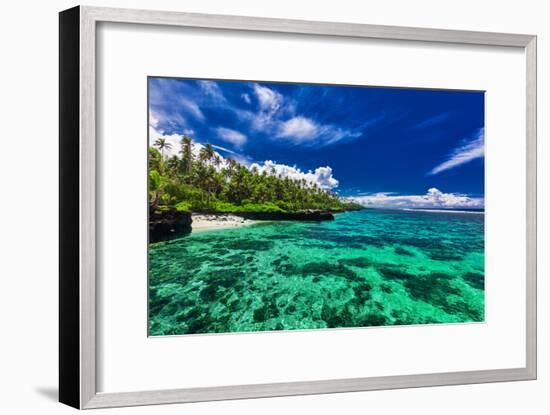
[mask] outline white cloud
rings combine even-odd
[[[266,131],[277,130],[280,114],[283,104],[284,99],[281,94],[267,87],[255,83],[251,85],[259,103],[259,110],[255,112],[244,110],[237,111],[237,115],[243,120],[249,121],[252,128],[258,131]]]
[[[178,155],[181,148],[181,142],[182,134],[173,134],[169,135],[163,134],[156,130],[152,126],[149,129],[149,146],[154,147],[155,141],[159,138],[163,138],[171,145],[170,149],[164,149],[164,156],[169,159],[171,156]],[[191,149],[194,157],[198,158],[201,150],[204,146],[204,145],[193,140]],[[213,152],[220,158],[220,164],[214,167],[219,171],[225,167],[227,167],[227,163],[226,159],[217,152]],[[219,147],[217,148],[224,149]]]
[[[425,128],[433,126],[441,123],[449,118],[450,114],[451,113],[445,112],[440,114],[439,114],[425,120],[416,125],[415,128]]]
[[[228,149],[224,147],[212,144],[212,147],[218,150],[226,152],[230,154],[236,154],[236,152],[232,150]]]
[[[221,105],[227,103],[226,99],[217,83],[213,81],[199,81],[199,85],[203,93],[212,101],[211,103],[215,105]]]
[[[155,141],[159,138],[164,138],[171,146],[171,148],[164,151],[164,156],[168,158],[174,155],[178,155],[181,148],[181,142],[182,134],[163,134],[150,125],[149,130],[149,146],[154,147]],[[246,166],[250,165],[252,161],[249,157],[237,153],[221,146],[212,145],[215,149],[229,153],[231,157],[238,161],[242,164]],[[192,147],[192,153],[194,157],[198,158],[201,150],[205,145],[193,140]],[[220,158],[221,162],[219,166],[215,166],[217,170],[220,170],[228,165],[226,159],[217,151],[214,153]],[[187,134],[184,130],[184,134],[191,135]]]
[[[353,139],[362,135],[362,130],[376,120],[372,120],[355,129],[348,129],[329,124],[322,124],[313,119],[297,113],[297,105],[295,101],[265,86],[254,83],[252,88],[259,104],[259,109],[255,111],[232,108],[235,113],[240,120],[249,124],[253,130],[267,134],[270,139],[282,139],[295,145],[314,146],[312,145],[327,146],[343,140]],[[251,98],[247,93],[240,96],[246,101]]]
[[[434,175],[446,170],[454,168],[478,158],[484,157],[484,130],[482,127],[474,134],[472,139],[467,143],[453,150],[449,156],[448,160],[447,160],[433,168],[427,175]]]
[[[243,134],[235,130],[230,129],[222,127],[217,127],[216,131],[219,138],[236,146],[236,147],[240,147],[246,143],[247,137]]]
[[[315,169],[314,173],[317,183],[321,188],[328,189],[333,189],[337,187],[339,183],[332,175],[332,168],[328,166],[324,167],[319,167]]]
[[[275,111],[279,109],[283,101],[283,96],[279,93],[269,88],[255,83],[253,86],[254,91],[262,109],[270,112]]]
[[[324,167],[319,167],[313,171],[304,172],[295,166],[290,166],[276,163],[270,160],[266,160],[262,164],[254,163],[249,166],[249,170],[255,168],[261,173],[266,172],[265,174],[279,176],[283,178],[287,177],[294,180],[300,180],[304,179],[310,186],[316,184],[321,188],[329,190],[337,187],[340,182],[332,176],[332,168],[328,166]]]
[[[170,157],[174,155],[177,155],[180,149],[180,143],[182,136],[181,134],[169,134],[171,135],[163,134],[156,130],[154,126],[150,124],[149,131],[149,145],[154,146],[155,141],[159,138],[164,138],[171,148],[164,150],[164,157]]]
[[[421,209],[422,208],[444,208],[448,209],[457,208],[484,208],[484,198],[472,197],[466,195],[451,193],[444,193],[436,188],[430,188],[425,195],[399,195],[388,192],[362,196],[348,198],[367,207],[388,208],[396,209],[413,208]]]
[[[265,172],[269,175],[273,174],[284,178],[287,177],[294,180],[300,180],[304,179],[310,186],[317,184],[320,188],[328,190],[336,188],[339,184],[338,180],[333,177],[332,168],[328,166],[316,168],[314,171],[309,171],[305,172],[295,166],[290,166],[276,163],[270,160],[265,161],[262,163],[254,163],[249,157],[220,146],[212,145],[215,149],[229,153],[236,160],[251,170],[255,168],[261,173]],[[151,124],[149,127],[149,145],[154,146],[155,141],[159,138],[164,138],[172,147],[164,151],[164,155],[168,158],[174,155],[178,155],[181,145],[182,134],[164,134],[156,130]],[[192,143],[192,152],[194,157],[198,157],[204,145],[195,141]],[[220,165],[215,167],[219,170],[228,166],[227,160],[218,152],[214,152],[221,160]]]
[[[343,140],[356,138],[362,135],[361,131],[356,131],[342,128],[331,125],[325,125],[319,124],[312,120],[304,117],[298,116],[279,124],[277,137],[285,139],[300,145],[311,145],[326,146]]]
[[[165,129],[176,130],[185,129],[183,130],[192,131],[188,127],[189,123],[187,118],[178,112],[172,112],[168,113],[161,110],[150,110],[149,125],[153,127],[160,132],[164,132]]]
[[[180,97],[178,101],[178,102],[183,109],[188,113],[192,115],[196,118],[201,121],[205,121],[205,117],[198,105],[193,101],[187,99],[183,97]]]
[[[158,127],[160,121],[158,115],[152,111],[149,111],[149,126],[153,127],[154,128]]]
[[[254,163],[254,160],[250,157],[244,154],[240,154],[234,153],[230,155],[232,156],[231,157],[242,165],[248,168],[250,165]]]
[[[291,138],[300,141],[308,140],[313,139],[318,132],[319,128],[317,124],[310,119],[301,116],[297,116],[285,121],[280,124],[280,130],[278,136],[285,138]]]
[[[195,91],[186,86],[181,83],[174,83],[173,80],[160,78],[155,80],[154,87],[149,89],[149,93],[150,109],[154,109],[157,120],[157,125],[164,125],[168,124],[173,128],[180,128],[188,125],[186,118],[190,116],[200,121],[204,121],[205,117],[200,107],[204,100],[198,99]],[[208,95],[203,92],[202,96]]]
[[[248,104],[252,103],[251,102],[251,99],[249,95],[250,94],[244,93],[242,94],[241,95],[242,99]]]
[[[337,127],[330,125],[326,126],[323,126],[321,131],[320,138],[320,145],[325,146],[329,145],[345,140],[351,140],[360,137],[363,133],[359,130],[355,130],[345,129]]]

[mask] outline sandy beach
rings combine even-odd
[[[250,225],[259,222],[253,220],[245,219],[236,215],[226,214],[192,214],[192,232],[197,232],[222,229],[233,228]]]

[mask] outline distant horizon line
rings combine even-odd
[[[436,213],[440,212],[444,213],[453,212],[461,213],[484,214],[485,212],[485,208],[452,208],[438,207],[430,208],[426,207],[424,208],[402,207],[387,207],[367,206],[363,206],[367,209],[385,210],[398,211],[417,211],[432,212]]]

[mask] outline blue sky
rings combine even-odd
[[[484,190],[484,93],[459,91],[276,83],[265,82],[194,80],[149,77],[149,111],[150,139],[164,135],[176,144],[178,135],[189,134],[198,143],[212,143],[222,157],[231,156],[246,164],[262,169],[276,165],[277,173],[291,176],[304,175],[343,196],[353,197],[367,205],[414,207],[482,207]]]

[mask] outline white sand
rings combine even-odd
[[[259,222],[252,220],[246,219],[230,214],[192,214],[192,232],[199,232],[209,230],[216,230],[221,229],[234,228],[253,224]]]

